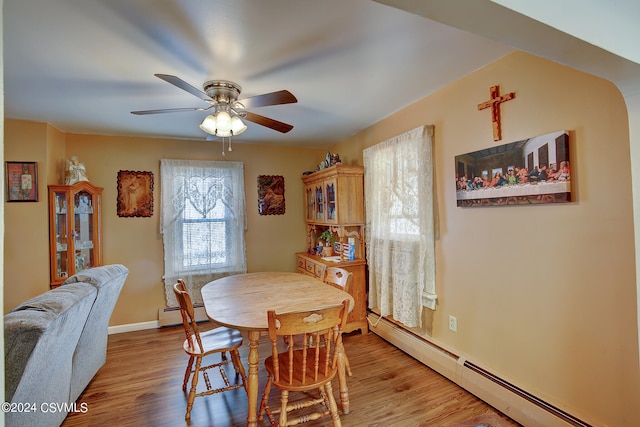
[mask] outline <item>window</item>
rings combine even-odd
[[[423,306],[435,310],[435,256],[434,235],[435,225],[433,187],[432,136],[433,130],[432,126],[423,126],[365,149],[363,153],[365,172],[366,247],[369,270],[369,307],[378,310],[382,316],[392,315],[394,319],[410,327],[421,326]]]
[[[419,176],[420,168],[414,155],[407,159],[402,156],[394,156],[394,164],[383,166],[395,168],[395,180],[389,183],[392,187],[389,192],[388,221],[388,228],[391,238],[397,240],[414,240],[421,232],[419,212],[420,200],[420,195]],[[377,228],[379,232],[383,228]]]
[[[222,276],[246,272],[246,266],[244,232],[246,228],[246,212],[244,189],[243,164],[238,162],[193,161],[189,160],[172,160],[162,159],[161,164],[161,195],[162,201],[161,226],[164,248],[164,272],[165,292],[169,306],[177,305],[172,287],[179,278],[185,280],[194,302],[201,302],[200,290],[203,285]]]
[[[182,267],[184,271],[223,267],[228,264],[227,247],[227,241],[229,237],[227,230],[231,229],[230,221],[232,216],[223,201],[219,197],[212,201],[213,208],[207,211],[202,211],[196,207],[192,201],[187,197],[181,217],[175,226],[181,229],[179,233],[181,240]],[[192,188],[199,194],[205,194],[207,189],[224,185],[224,178],[211,178],[189,177],[187,187]],[[219,196],[220,192],[216,192]]]

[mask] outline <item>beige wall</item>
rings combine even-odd
[[[435,124],[435,154],[441,237],[437,244],[436,290],[440,300],[432,321],[421,333],[454,352],[506,378],[518,386],[594,423],[613,426],[634,426],[640,418],[640,386],[636,314],[636,298],[629,141],[627,115],[623,99],[612,83],[518,51],[440,90],[331,148],[342,155],[362,159],[362,149],[423,124]],[[476,208],[456,208],[454,156],[480,149],[563,129],[570,130],[575,202],[570,204]],[[503,93],[516,91],[516,98],[502,105],[503,141],[493,143],[489,110],[477,111],[477,105],[489,98],[489,87],[498,84]],[[448,331],[448,315],[457,316],[458,333]]]
[[[4,297],[5,312],[22,301],[49,289],[49,262],[47,194],[47,182],[50,172],[47,166],[48,154],[47,137],[51,131],[50,126],[42,123],[35,124],[21,121],[5,121],[5,142],[4,155],[6,161],[36,161],[38,169],[38,202],[4,202],[5,210],[4,285],[5,292]],[[58,136],[53,132],[55,142],[52,146],[53,151],[60,145]]]
[[[47,124],[8,120],[5,124],[5,152],[7,160],[38,160],[40,201],[36,203],[5,203],[7,225],[5,271],[5,312],[24,300],[47,290],[49,285],[47,194],[46,184],[60,184],[64,174],[65,157],[77,155],[87,168],[89,179],[95,185],[103,187],[103,260],[106,264],[123,263],[131,272],[109,323],[113,326],[156,320],[159,308],[164,306],[162,237],[159,232],[160,186],[159,167],[161,158],[225,160],[244,162],[248,220],[246,236],[248,270],[296,271],[294,252],[305,250],[301,173],[311,168],[323,157],[323,151],[295,148],[254,146],[236,143],[233,152],[222,158],[220,142],[64,134]],[[121,218],[116,215],[116,179],[119,170],[151,171],[154,175],[154,215],[150,218]],[[257,175],[284,175],[286,210],[285,215],[259,216],[257,206]]]

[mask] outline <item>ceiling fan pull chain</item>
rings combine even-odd
[[[226,156],[226,154],[224,148],[224,137],[222,137],[222,156]]]

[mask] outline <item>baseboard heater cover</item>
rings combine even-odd
[[[138,323],[113,326],[109,326],[108,330],[108,334],[113,334],[166,327],[167,326],[171,326],[182,325],[182,319],[179,307],[161,307],[158,311],[158,320]],[[197,322],[203,322],[207,321],[212,322],[207,316],[203,304],[194,304],[195,313]]]
[[[591,425],[575,417],[563,410],[542,400],[520,388],[500,378],[488,371],[469,361],[465,361],[463,366],[473,371],[495,383],[503,387],[533,404],[544,409],[569,424],[576,427],[592,427]]]
[[[168,326],[172,326],[182,324],[182,319],[179,307],[163,307],[159,308],[158,317],[158,326],[161,327]],[[197,322],[207,321],[208,319],[203,304],[194,304],[195,313]]]
[[[484,400],[515,420],[528,426],[542,426],[546,427],[555,426],[594,427],[594,426],[516,386],[472,362],[407,329],[393,321],[385,318],[379,318],[379,314],[369,313],[370,330],[435,371]],[[495,397],[495,390],[502,391],[499,396]],[[485,383],[480,385],[476,378]],[[477,377],[473,377],[470,373],[474,373]],[[489,385],[494,384],[498,389]]]
[[[131,324],[127,324],[112,326],[108,326],[108,335],[144,330],[151,329],[155,329],[159,327],[157,321],[148,321],[146,322],[142,322]]]

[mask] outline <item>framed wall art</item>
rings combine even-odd
[[[120,217],[151,217],[153,214],[154,203],[153,202],[153,195],[154,181],[152,172],[132,171],[119,171],[117,179],[117,215]]]
[[[285,202],[284,191],[285,187],[284,182],[284,177],[276,175],[259,175],[257,180],[258,186],[258,210],[260,215],[283,215],[285,212]]]
[[[467,207],[482,206],[539,204],[546,203],[564,203],[572,201],[570,160],[570,148],[569,131],[562,130],[526,139],[456,156],[455,161],[457,206]]]
[[[38,202],[37,162],[25,162],[5,161],[6,199],[7,202]]]

